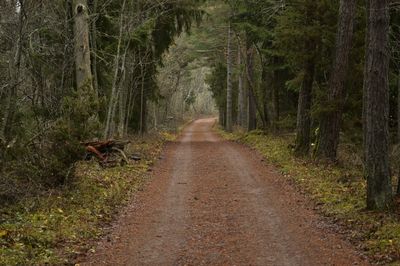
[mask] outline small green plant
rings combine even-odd
[[[131,196],[148,178],[148,170],[160,153],[164,142],[174,138],[172,134],[163,133],[140,139],[132,139],[132,143],[127,148],[129,153],[139,153],[143,159],[139,162],[113,168],[101,168],[97,162],[77,162],[73,173],[75,178],[70,180],[63,186],[44,191],[41,195],[33,197],[25,197],[19,201],[0,208],[0,265],[65,265],[73,264],[78,256],[84,254],[93,247],[88,244],[91,240],[99,238],[103,233],[102,227],[111,221],[120,208]]]

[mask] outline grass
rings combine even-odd
[[[27,198],[15,204],[0,208],[0,265],[17,265],[72,264],[79,256],[93,250],[92,243],[104,234],[104,227],[112,221],[120,206],[127,202],[134,192],[138,190],[149,177],[148,170],[159,155],[164,142],[173,139],[174,135],[163,133],[142,139],[134,140],[128,149],[142,155],[142,161],[121,167],[102,168],[95,162],[80,162],[76,167],[76,176],[68,186],[52,191],[47,191],[42,195],[35,198]]]
[[[376,263],[390,263],[394,265],[400,265],[400,229],[399,214],[396,210],[392,212],[372,212],[366,210],[366,185],[361,168],[343,164],[338,166],[334,165],[318,164],[308,159],[298,159],[293,156],[291,148],[293,137],[267,134],[257,131],[249,133],[227,133],[219,130],[220,134],[226,139],[243,143],[257,150],[271,163],[278,167],[283,177],[289,179],[313,201],[318,211],[323,215],[329,218],[334,222],[340,225],[341,230],[348,236],[351,242],[366,253]]]

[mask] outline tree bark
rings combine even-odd
[[[88,11],[87,0],[73,0],[74,27],[75,41],[74,49],[75,55],[76,83],[78,90],[93,90],[92,82],[91,63],[90,56],[89,33],[89,20]]]
[[[231,42],[232,36],[231,29],[231,25],[229,24],[228,30],[227,51],[227,105],[226,126],[226,131],[231,132],[232,132],[232,65],[231,46]]]
[[[279,128],[279,124],[280,114],[280,105],[279,100],[280,102],[279,91],[280,89],[278,79],[279,81],[279,71],[277,70],[274,71],[274,75],[273,94],[273,108],[274,112],[273,123],[273,128],[276,132]]]
[[[306,63],[304,77],[302,86],[299,93],[299,97],[297,119],[297,125],[295,155],[298,156],[304,156],[309,153],[310,145],[311,118],[310,109],[311,111],[312,95],[312,89],[314,80],[315,64],[314,59],[310,58]],[[312,54],[314,45],[310,42],[307,51]]]
[[[330,76],[328,98],[328,107],[329,109],[322,119],[320,125],[320,132],[318,144],[316,152],[316,156],[321,159],[327,159],[331,161],[335,161],[340,137],[340,130],[345,97],[345,84],[348,68],[349,57],[351,49],[354,29],[354,24],[356,9],[356,0],[340,0],[339,18],[336,42],[336,53],[334,65]]]
[[[247,123],[248,121],[247,130],[250,131],[255,130],[257,127],[257,120],[256,111],[257,113],[256,105],[256,101],[254,93],[254,88],[251,87],[254,80],[254,48],[252,47],[248,47],[247,52],[247,64],[246,64],[248,80],[248,100]]]
[[[397,105],[397,141],[400,145],[400,68],[398,71],[397,90],[398,88]]]
[[[273,82],[272,73],[268,70],[266,62],[262,63],[261,83],[263,87],[263,121],[262,121],[264,129],[265,129],[271,125],[272,115],[273,86]]]
[[[365,103],[367,102],[367,69],[367,63],[369,60],[369,53],[367,52],[369,43],[369,36],[370,32],[369,28],[370,24],[369,22],[370,10],[370,0],[365,0],[366,10],[366,32],[364,37],[365,41],[365,52],[364,61],[364,66],[363,93],[363,100],[362,113],[363,135],[363,147],[367,146],[366,145],[367,134],[366,125],[366,116],[367,118],[366,111],[366,107],[367,107]],[[366,150],[367,149],[363,149],[363,160],[365,160],[366,156],[365,152]]]
[[[92,21],[91,28],[91,37],[92,51],[91,56],[92,54],[91,60],[92,64],[93,82],[94,89],[98,97],[99,93],[98,81],[97,66],[97,54],[96,56],[97,50],[97,27],[96,25],[98,16],[97,11],[98,13],[98,0],[93,0],[93,12],[94,17]]]
[[[15,43],[14,47],[10,56],[9,62],[10,84],[8,90],[7,102],[5,110],[4,121],[0,138],[0,142],[3,136],[6,144],[12,139],[13,135],[13,126],[15,115],[17,108],[17,93],[20,81],[20,71],[22,54],[23,36],[24,18],[23,14],[24,4],[21,0],[21,10],[18,14],[17,20],[18,18],[17,27],[18,34],[15,39]]]
[[[315,67],[315,55],[314,55],[316,46],[315,41],[309,36],[306,37],[308,38],[305,42],[305,55],[306,57],[304,67],[304,76],[302,85],[300,89],[298,102],[297,123],[296,139],[295,154],[297,156],[304,156],[309,153],[310,145],[311,118],[312,90],[314,81]],[[314,5],[311,1],[308,5],[306,12],[306,25],[311,26],[314,10]]]
[[[398,88],[397,105],[397,145],[400,145],[400,68],[398,71],[397,90]],[[400,195],[400,163],[398,166],[398,174],[397,189],[396,194],[399,195]]]
[[[115,109],[118,102],[118,94],[119,94],[117,86],[118,86],[118,79],[120,66],[121,48],[122,46],[123,30],[124,12],[125,8],[126,0],[124,0],[121,7],[120,17],[119,24],[119,33],[117,49],[114,66],[114,73],[111,91],[107,114],[105,129],[103,136],[105,140],[111,135],[112,127],[114,120]]]
[[[140,101],[140,118],[139,131],[141,136],[143,136],[144,132],[145,114],[144,116],[145,110],[145,99],[144,95],[145,79],[145,68],[144,63],[141,58],[140,65],[141,63],[141,82]]]
[[[245,127],[246,123],[246,105],[245,100],[246,98],[243,83],[243,79],[242,60],[242,56],[240,44],[238,44],[238,67],[239,71],[238,78],[238,122],[239,126],[244,127]]]
[[[364,174],[367,181],[367,207],[370,209],[385,209],[391,206],[392,202],[392,192],[389,161],[389,77],[389,25],[390,21],[388,0],[369,0],[368,39],[367,50],[368,58],[365,67],[366,67],[364,107],[365,123],[364,127],[365,133],[364,147],[365,153]]]

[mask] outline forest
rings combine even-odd
[[[314,204],[310,208],[336,226],[339,234],[370,263],[386,264],[400,262],[400,15],[398,2],[385,0],[89,0],[0,0],[0,265],[79,265],[96,254],[95,243],[107,235],[106,229],[137,194],[146,192],[146,183],[158,183],[150,178],[160,161],[173,160],[172,176],[185,176],[190,169],[195,172],[200,162],[206,164],[212,159],[229,170],[243,164],[241,178],[256,169],[244,151],[237,152],[243,159],[233,165],[235,145],[219,151],[227,142],[250,147],[280,174],[278,178],[286,181]],[[166,258],[140,263],[154,265],[202,265],[188,255],[173,263]],[[208,261],[204,265],[245,265],[239,261]],[[209,149],[209,161],[195,160],[204,150]],[[212,164],[203,178],[217,173],[217,165]],[[172,155],[168,152],[170,145],[180,144]],[[338,261],[340,266],[356,260],[349,255],[349,261]],[[178,181],[177,186],[197,182]],[[110,261],[108,265],[130,264]],[[167,204],[169,199],[166,195],[160,202]],[[302,265],[292,261],[281,265]],[[219,122],[210,126],[211,117]],[[192,144],[188,149],[186,135]],[[321,264],[310,259],[310,265]],[[199,187],[213,186],[206,182]]]

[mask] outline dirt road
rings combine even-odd
[[[360,258],[349,244],[330,232],[299,194],[278,174],[274,168],[265,164],[259,155],[244,146],[222,140],[212,130],[215,119],[203,119],[196,121],[187,127],[178,141],[167,145],[161,161],[155,166],[153,179],[136,197],[116,224],[112,234],[99,243],[95,253],[88,256],[87,262],[80,265],[307,265],[369,265]]]

